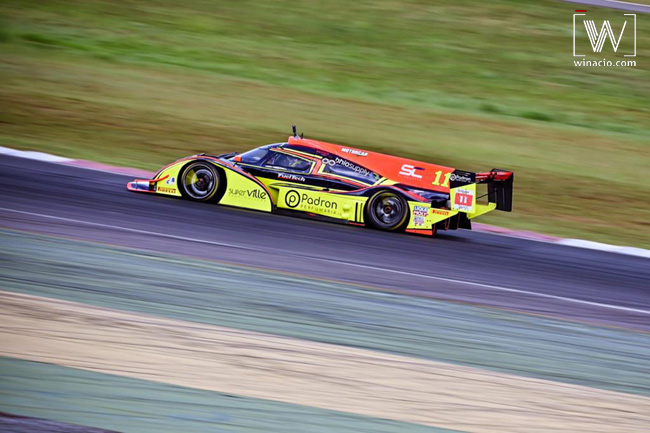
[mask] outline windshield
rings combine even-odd
[[[244,153],[240,154],[241,162],[247,164],[257,164],[264,160],[267,155],[272,147],[278,147],[282,144],[270,144],[249,151]]]
[[[286,154],[277,152],[273,152],[272,156],[265,161],[264,166],[274,167],[278,167],[286,169],[292,171],[302,172],[306,172],[310,170],[312,165],[310,161],[302,158],[291,155]]]

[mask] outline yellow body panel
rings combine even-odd
[[[363,223],[363,211],[365,203],[368,199],[367,197],[346,195],[333,193],[320,190],[301,187],[295,187],[289,185],[275,186],[278,190],[278,196],[277,207],[296,211],[300,211],[358,223]]]
[[[477,204],[475,207],[475,212],[472,213],[468,213],[468,218],[471,219],[496,209],[496,203],[489,203],[484,205],[482,204]]]
[[[271,198],[273,202],[273,203],[277,203],[278,199],[278,192],[277,188],[272,187],[272,184],[276,184],[278,183],[278,179],[277,178],[273,179],[262,177],[255,177],[264,184],[267,188],[271,194]]]
[[[167,179],[161,181],[156,183],[156,187],[155,192],[159,194],[175,196],[182,196],[177,186],[177,182],[179,175],[180,170],[185,162],[180,162],[175,164],[174,164],[160,172],[156,179],[161,179],[167,176]]]
[[[432,208],[431,207],[430,203],[423,203],[410,201],[409,204],[411,212],[411,217],[406,228],[416,230],[431,229],[434,224],[449,218],[459,213],[457,210],[451,210]]]
[[[268,212],[272,212],[272,201],[266,189],[251,179],[229,169],[225,169],[227,184],[225,192],[219,203],[223,204]]]
[[[475,212],[476,206],[477,185],[474,183],[450,189],[450,196],[451,208],[454,210],[461,211],[470,214]]]
[[[253,180],[225,166],[215,164],[224,170],[226,177],[226,188],[223,196],[219,202],[221,204],[234,206],[263,211],[272,212],[273,203],[266,189]],[[175,196],[182,196],[177,184],[182,167],[193,161],[191,160],[182,160],[166,168],[159,173],[156,179],[167,179],[156,182],[155,192],[159,194]]]

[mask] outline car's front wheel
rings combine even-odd
[[[201,161],[197,161],[190,164],[182,170],[181,174],[178,181],[181,192],[186,197],[198,201],[218,201],[221,197],[225,188],[225,177],[220,170],[210,163]]]
[[[373,227],[382,230],[393,231],[401,229],[406,225],[408,216],[408,205],[405,199],[392,191],[380,191],[371,197],[366,208],[366,215],[368,224]]]

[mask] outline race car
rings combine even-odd
[[[495,168],[488,172],[474,173],[453,168],[305,138],[298,134],[294,125],[292,134],[286,142],[265,145],[246,152],[217,155],[198,154],[180,159],[160,169],[152,179],[137,179],[127,184],[127,190],[172,196],[261,211],[294,214],[319,219],[371,227],[379,230],[414,233],[433,236],[438,230],[471,229],[471,220],[493,210],[512,211],[514,172]]]

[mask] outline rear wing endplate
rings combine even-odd
[[[487,183],[488,189],[488,202],[496,204],[496,209],[503,211],[512,212],[513,196],[514,173],[510,171],[498,169],[496,168],[487,173],[477,173],[477,182]]]
[[[488,172],[475,173],[459,170],[455,170],[450,178],[451,194],[451,201],[455,209],[471,213],[475,212],[474,207],[476,200],[476,184],[487,184],[488,195],[488,202],[494,204],[493,209],[509,212],[512,212],[514,172],[495,168]]]

